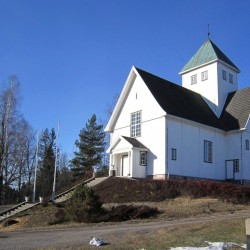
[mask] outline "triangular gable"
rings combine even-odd
[[[133,66],[131,70],[121,94],[109,121],[104,131],[113,131],[115,125],[129,94],[132,87],[137,77],[140,77],[158,104],[160,108],[168,114],[213,127],[227,131],[243,128],[246,126],[247,121],[250,111],[250,88],[245,89],[230,93],[226,102],[224,111],[219,119],[215,115],[201,95],[197,93],[149,73]]]
[[[146,88],[148,88],[147,84],[145,84],[144,80],[138,72],[139,69],[132,66],[132,68],[127,79],[120,96],[117,102],[113,112],[105,129],[106,132],[112,132],[121,113],[126,101],[135,82],[138,77],[144,84]],[[162,109],[158,102],[156,99],[156,103],[160,109]],[[165,114],[164,110],[161,111]],[[154,98],[153,94],[152,97]]]
[[[149,151],[148,150],[141,142],[140,143],[137,139],[129,137],[121,136],[119,136],[107,150],[107,151],[105,152],[110,154],[113,150],[117,152],[122,152],[127,151],[133,148],[141,149],[145,151]]]
[[[135,80],[137,76],[135,72],[135,68],[133,67],[132,67],[125,84],[120,95],[118,100],[113,111],[108,123],[105,129],[106,132],[111,131],[112,131],[117,120],[118,119],[122,109],[130,91]]]

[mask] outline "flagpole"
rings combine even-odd
[[[55,162],[54,177],[53,186],[52,197],[52,201],[56,200],[55,199],[55,194],[56,178],[57,165],[58,159],[58,148],[59,136],[59,132],[60,126],[58,125],[60,125],[58,121],[57,137],[56,149],[55,156]]]
[[[35,168],[34,183],[33,189],[33,193],[32,202],[35,203],[36,189],[36,183],[37,171],[38,159],[38,155],[39,139],[39,133],[37,130],[37,138],[36,153]]]

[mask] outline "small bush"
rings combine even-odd
[[[124,221],[132,219],[143,219],[147,218],[154,217],[158,214],[158,212],[157,208],[152,208],[148,206],[144,205],[139,206],[127,205],[119,205],[121,206],[114,207],[110,210],[106,212],[106,216],[105,220],[108,221],[113,221],[117,222],[120,221]]]
[[[163,198],[168,199],[167,198],[169,199],[179,197],[181,195],[181,191],[180,186],[178,181],[170,180],[166,181],[164,181],[165,186],[164,184],[165,197]],[[163,200],[165,199],[161,199]]]
[[[93,223],[104,221],[123,221],[131,219],[142,219],[152,217],[157,215],[158,211],[156,208],[152,208],[145,206],[121,205],[108,210],[102,209],[102,203],[99,199],[99,196],[95,194],[92,189],[85,185],[80,185],[75,191],[73,195],[70,200],[66,203],[65,210],[66,216],[64,214],[64,209],[59,209],[55,215],[54,223],[58,221],[63,221],[66,217],[69,219],[78,222],[95,222]],[[122,194],[119,195],[122,196]]]
[[[74,192],[72,197],[71,198],[67,203],[66,207],[66,211],[67,217],[71,220],[79,222],[98,222],[99,220],[99,216],[103,215],[102,203],[99,199],[99,196],[96,195],[93,190],[86,185],[82,184],[82,185],[78,186]]]
[[[61,223],[66,221],[66,214],[64,209],[61,208],[59,209],[55,212],[55,219],[57,223]]]
[[[14,219],[9,219],[5,220],[2,224],[3,227],[7,227],[11,225],[19,223],[18,222],[18,221]]]
[[[50,220],[48,224],[51,225],[58,224],[68,221],[68,219],[67,219],[65,210],[63,208],[59,208],[54,214],[54,217]]]
[[[48,205],[48,201],[46,200],[43,201],[39,204],[43,207],[47,207]]]

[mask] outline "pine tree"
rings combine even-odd
[[[54,129],[51,130],[51,132],[47,129],[45,129],[42,134],[41,137],[39,145],[39,169],[37,182],[37,186],[38,194],[44,197],[50,195],[52,191],[53,183],[54,172],[55,162],[55,141],[56,137]]]
[[[86,123],[86,127],[81,130],[79,136],[79,140],[76,140],[75,144],[78,149],[78,152],[74,152],[75,157],[71,160],[72,165],[72,169],[75,176],[83,175],[87,171],[92,171],[93,167],[96,167],[101,164],[104,150],[105,150],[105,132],[103,132],[103,125],[97,124],[96,120],[96,116],[94,113],[89,121]]]

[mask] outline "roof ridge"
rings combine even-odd
[[[198,93],[188,89],[164,79],[147,72],[143,70],[138,70],[138,74],[139,74],[150,91],[160,106],[167,114],[179,117],[190,120],[210,126],[221,128],[218,118],[216,116],[202,96]]]
[[[208,39],[210,42],[213,48],[215,53],[218,58],[219,59],[233,67],[238,70],[239,70],[238,68],[223,52],[212,40]]]
[[[169,86],[174,86],[175,88],[179,88],[181,91],[193,93],[195,95],[202,97],[202,95],[194,91],[187,88],[185,88],[182,86],[176,83],[170,81],[162,77],[156,75],[149,72],[136,67],[135,67],[139,74],[141,70],[141,73],[145,73],[152,76],[152,77],[157,78],[162,81],[158,82],[158,84],[164,85],[167,84],[171,85]],[[162,82],[163,81],[165,82]]]

